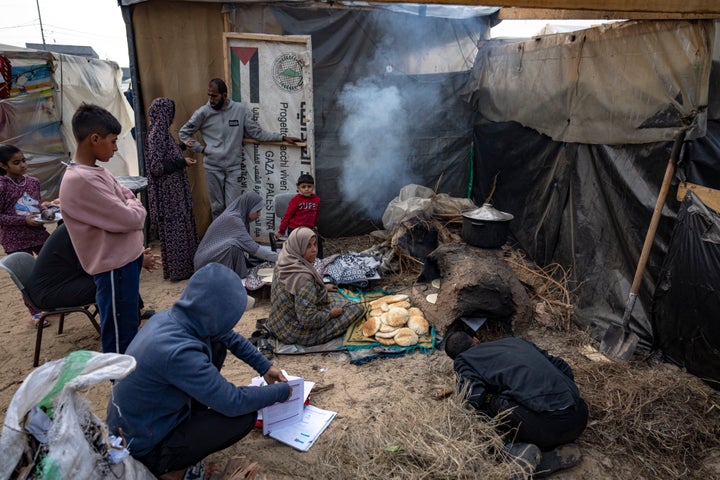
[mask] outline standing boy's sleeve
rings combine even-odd
[[[118,184],[124,198],[119,197],[115,185],[106,179],[90,182],[78,175],[70,175],[66,173],[61,186],[61,200],[63,213],[72,217],[91,219],[93,226],[109,232],[123,233],[143,229],[146,215],[146,211],[142,204],[130,190]]]

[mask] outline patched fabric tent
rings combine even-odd
[[[52,200],[58,197],[60,182],[65,169],[65,163],[70,161],[77,144],[72,132],[71,120],[75,111],[83,102],[97,104],[114,114],[124,128],[118,138],[118,151],[105,166],[117,176],[138,176],[137,146],[130,130],[135,126],[133,112],[121,89],[121,68],[113,62],[51,52],[0,45],[0,55],[9,61],[11,67],[8,96],[0,99],[0,143],[13,144],[22,150],[29,161],[29,173],[41,180],[42,200]]]
[[[693,265],[699,278],[708,278],[702,289],[704,301],[713,306],[720,295],[714,249],[717,239],[696,226],[714,224],[718,215],[710,210],[677,223],[680,201],[689,184],[720,189],[720,161],[717,98],[716,30],[714,21],[629,22],[513,43],[490,41],[481,51],[464,93],[476,111],[475,133],[476,157],[474,196],[481,199],[495,187],[494,206],[516,215],[510,227],[519,246],[541,265],[557,262],[571,269],[576,321],[599,339],[611,323],[620,324],[640,254],[675,137],[683,130],[687,133],[677,172],[662,214],[630,322],[630,329],[640,337],[640,352],[659,350],[672,353],[669,358],[719,385],[720,377],[719,336],[699,298],[686,296],[688,285],[697,285],[685,265]],[[680,299],[693,298],[690,306]]]

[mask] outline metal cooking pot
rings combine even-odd
[[[495,209],[491,204],[485,203],[482,207],[472,210],[468,210],[462,211],[463,221],[461,236],[464,241],[473,246],[481,248],[498,248],[506,242],[509,231],[510,220],[514,218],[512,214]]]

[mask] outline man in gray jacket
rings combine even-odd
[[[242,193],[240,180],[243,157],[242,141],[245,135],[261,142],[282,141],[294,144],[301,139],[264,130],[252,116],[250,109],[242,103],[233,101],[227,98],[227,85],[222,79],[216,78],[209,81],[208,90],[209,102],[196,110],[188,121],[179,131],[179,139],[194,151],[204,154],[204,166],[213,219],[222,213],[227,205]],[[199,131],[202,135],[205,146],[193,139],[193,135]]]

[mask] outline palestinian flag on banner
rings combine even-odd
[[[231,71],[239,74],[231,75],[232,81],[232,101],[244,102],[252,104],[260,103],[259,55],[259,49],[256,47],[230,47],[231,61]]]

